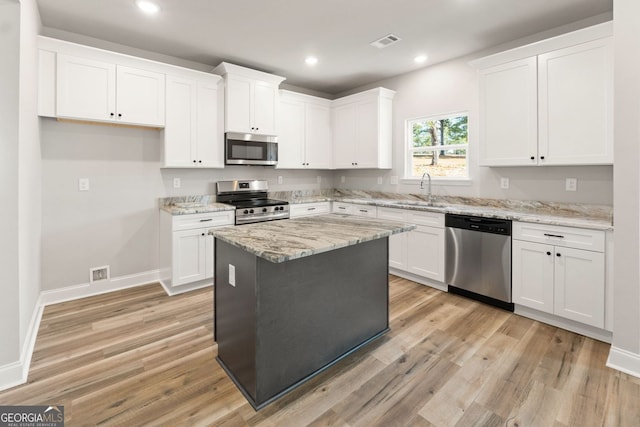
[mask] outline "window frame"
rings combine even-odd
[[[404,168],[402,181],[406,183],[419,182],[422,178],[411,175],[413,162],[413,154],[417,151],[434,151],[437,149],[442,150],[441,146],[447,149],[466,148],[466,163],[465,167],[466,173],[466,177],[444,177],[432,176],[432,181],[437,184],[470,185],[471,177],[469,164],[470,154],[470,147],[469,122],[470,116],[469,111],[465,110],[460,111],[433,115],[423,116],[407,119],[405,121],[404,156]],[[440,120],[463,116],[467,117],[467,144],[443,145],[433,146],[417,148],[413,148],[413,123],[417,121],[431,121]]]

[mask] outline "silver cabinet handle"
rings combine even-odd
[[[563,235],[559,235],[544,233],[544,235],[549,237],[564,238],[564,236]]]
[[[200,219],[200,222],[208,222],[214,220],[211,218],[207,219]]]
[[[310,211],[312,211],[316,209],[315,207],[311,207],[307,209]]]

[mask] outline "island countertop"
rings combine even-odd
[[[273,221],[212,229],[208,232],[215,237],[230,244],[274,263],[279,263],[365,242],[412,230],[416,228],[414,224],[336,214],[323,215]]]

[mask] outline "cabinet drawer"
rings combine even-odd
[[[320,202],[316,203],[312,203],[294,204],[290,205],[290,217],[294,218],[295,217],[308,216],[315,215],[326,214],[330,212],[330,202]]]
[[[605,244],[605,231],[550,225],[525,223],[521,222],[513,222],[513,239],[548,244],[556,246],[588,250],[598,252],[604,252]]]
[[[441,213],[421,211],[407,210],[406,222],[432,227],[444,228],[444,214]]]
[[[353,215],[371,217],[377,217],[377,206],[355,205],[354,204],[352,213]]]
[[[234,224],[235,211],[223,211],[221,212],[183,215],[173,216],[172,223],[172,230],[174,231],[187,230],[197,228],[222,226]]]
[[[378,207],[377,212],[377,217],[381,219],[394,220],[399,221],[406,222],[406,212],[400,209],[390,208]]]
[[[334,213],[351,214],[353,214],[353,211],[354,205],[346,203],[338,202],[333,202],[333,209],[332,209]]]

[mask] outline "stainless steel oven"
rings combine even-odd
[[[251,180],[243,181],[237,180],[235,181],[221,181],[217,182],[217,192],[216,201],[222,203],[231,204],[236,208],[235,221],[236,225],[246,224],[258,222],[286,219],[290,218],[289,204],[287,201],[277,200],[268,198],[268,190],[267,181],[263,180]]]
[[[226,132],[225,137],[225,164],[230,165],[256,165],[271,166],[277,164],[278,156],[278,150],[277,137],[268,135],[260,135],[245,133]]]

